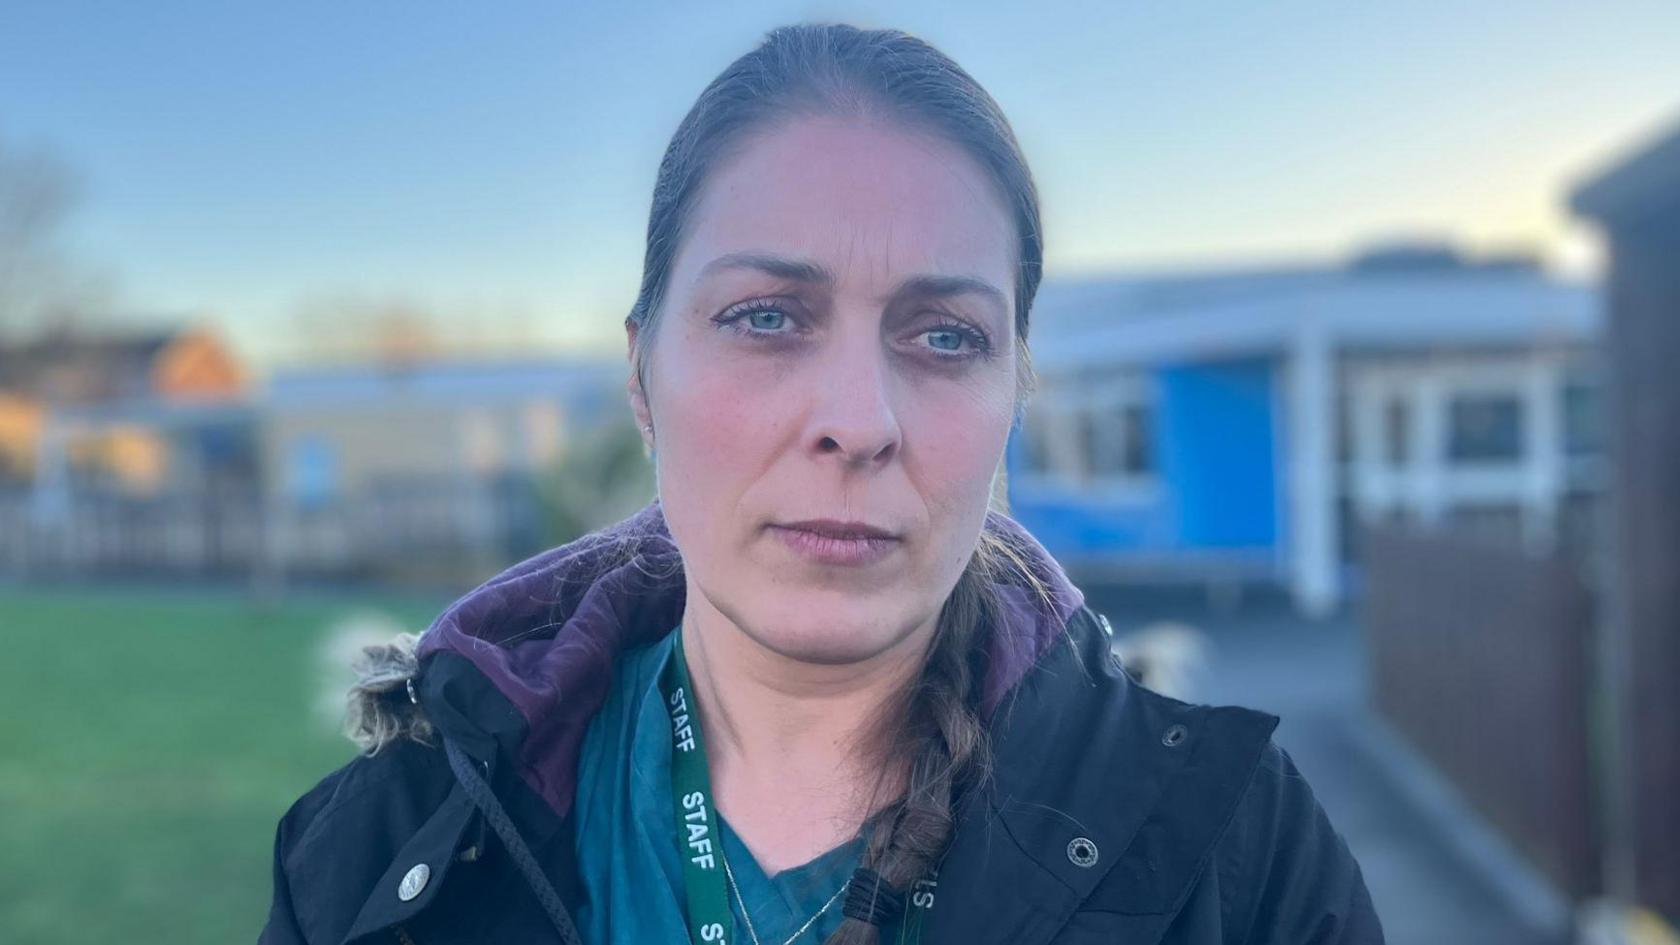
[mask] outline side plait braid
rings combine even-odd
[[[1003,610],[997,589],[1000,579],[1025,586],[1047,604],[1050,591],[1029,571],[1019,566],[1019,558],[1000,537],[986,531],[942,610],[922,676],[910,695],[901,728],[887,743],[890,757],[910,759],[905,793],[873,816],[864,857],[848,895],[847,917],[827,940],[827,945],[879,945],[882,928],[898,916],[918,881],[928,878],[951,841],[960,803],[990,776],[991,760],[985,724],[978,710],[978,683],[973,655],[983,649],[986,635],[1000,626],[996,618]]]

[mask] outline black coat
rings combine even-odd
[[[1289,758],[1270,738],[1278,719],[1252,710],[1188,705],[1156,694],[1131,681],[1112,655],[1105,622],[1083,606],[1068,620],[1066,640],[1040,657],[992,721],[995,776],[965,809],[935,884],[922,938],[928,945],[1105,943],[1193,945],[1373,945],[1383,938],[1358,866]],[[275,845],[273,905],[261,940],[272,945],[404,942],[428,945],[467,942],[560,942],[549,914],[454,773],[439,743],[449,739],[476,760],[562,901],[576,905],[581,893],[570,825],[513,770],[529,727],[519,711],[466,658],[444,651],[426,660],[414,693],[434,728],[431,747],[404,738],[333,773],[297,802],[279,824]]]

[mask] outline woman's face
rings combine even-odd
[[[693,209],[645,361],[645,391],[631,378],[631,397],[641,423],[653,425],[662,507],[689,576],[689,607],[714,610],[774,652],[808,662],[845,663],[872,658],[927,631],[974,550],[1012,418],[1018,383],[1013,291],[1017,249],[1011,218],[984,170],[956,146],[882,122],[804,117],[752,138],[712,171]]]

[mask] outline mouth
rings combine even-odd
[[[788,548],[801,557],[821,564],[859,566],[876,563],[895,551],[902,542],[901,536],[889,530],[863,522],[822,519],[770,524],[770,529]]]

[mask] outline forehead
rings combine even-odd
[[[708,260],[730,252],[764,252],[811,259],[835,271],[843,281],[886,282],[917,274],[964,275],[985,278],[1012,295],[1017,250],[1012,219],[987,172],[955,144],[887,122],[861,119],[817,117],[800,119],[751,136],[711,172],[693,211],[674,267],[676,280],[691,279]]]

